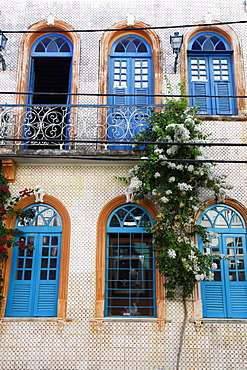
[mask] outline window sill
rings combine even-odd
[[[247,120],[247,116],[243,115],[197,115],[198,119],[200,119],[203,121],[245,121]]]
[[[127,316],[123,317],[110,317],[94,318],[90,319],[90,322],[95,323],[99,329],[102,328],[104,323],[107,322],[116,322],[120,323],[123,322],[128,323],[132,322],[145,323],[153,323],[157,324],[159,331],[163,331],[166,323],[172,322],[170,321],[172,320],[144,317],[130,317]]]
[[[48,317],[2,317],[0,320],[2,322],[56,322],[61,323],[68,322],[72,322],[73,320],[69,318]]]
[[[222,318],[202,318],[197,320],[193,319],[190,320],[191,323],[199,323],[199,322],[203,324],[204,323],[209,323],[226,324],[247,324],[247,319],[240,319]]]

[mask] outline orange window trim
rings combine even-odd
[[[113,199],[107,204],[105,205],[100,214],[98,219],[97,230],[96,262],[96,301],[95,318],[103,318],[104,316],[105,285],[105,275],[106,245],[106,227],[107,221],[111,213],[118,207],[122,205],[126,204],[126,198],[124,194]],[[164,320],[165,314],[164,287],[163,284],[164,282],[162,277],[156,269],[156,293],[157,315],[157,319]],[[154,218],[158,212],[152,202],[145,198],[139,205],[147,210],[152,218]]]

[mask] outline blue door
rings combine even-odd
[[[202,32],[193,37],[188,46],[188,63],[189,85],[189,95],[196,95],[191,98],[191,105],[200,104],[199,114],[222,115],[229,115],[236,114],[236,105],[235,98],[229,97],[234,94],[234,79],[232,61],[232,51],[226,40],[221,36],[215,33]],[[215,97],[210,97],[211,94]]]
[[[246,254],[247,250],[246,245],[246,231],[244,221],[240,214],[231,207],[224,205],[215,205],[208,208],[200,217],[200,224],[207,227],[207,229],[210,233],[210,244],[205,246],[200,242],[200,248],[206,253],[215,256],[214,262],[218,265],[214,272],[214,277],[212,281],[201,281],[203,312],[203,317],[240,318],[247,318],[247,285],[246,268],[247,258]],[[221,254],[229,258],[221,260],[216,257]]]
[[[17,226],[23,233],[18,239],[26,244],[34,246],[33,250],[17,248],[17,246],[13,248],[12,260],[9,289],[6,312],[6,316],[57,316],[57,306],[59,281],[61,243],[61,232],[62,230],[61,219],[57,212],[51,207],[43,204],[38,204],[27,208],[34,210],[34,218],[25,220],[25,226],[22,226],[23,223],[17,222]]]
[[[111,52],[109,59],[109,94],[114,94],[109,99],[108,104],[119,106],[110,109],[108,123],[108,140],[124,142],[129,142],[134,141],[134,137],[147,127],[147,119],[150,114],[154,98],[147,95],[153,94],[153,87],[152,54],[150,46],[145,40],[138,36],[134,35],[129,35],[119,39],[112,45]],[[132,149],[131,145],[114,145],[108,146],[108,149]]]
[[[25,137],[32,139],[32,148],[37,148],[41,145],[42,147],[47,146],[50,148],[55,148],[60,146],[64,143],[64,139],[67,137],[69,120],[69,111],[67,105],[70,101],[71,81],[72,56],[73,50],[71,42],[65,36],[58,34],[46,34],[37,39],[33,45],[31,51],[29,73],[28,92],[32,94],[28,95],[27,103],[33,105],[28,110],[25,125]],[[35,138],[42,141],[35,141]],[[51,139],[55,139],[53,143]]]

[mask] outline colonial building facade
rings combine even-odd
[[[17,218],[7,218],[7,227],[21,229],[20,240],[35,246],[33,251],[13,249],[3,267],[4,295],[0,321],[1,359],[0,370],[36,369],[47,370],[99,370],[246,369],[247,304],[246,247],[247,202],[246,179],[247,175],[245,146],[247,137],[246,120],[246,69],[247,47],[245,34],[247,9],[244,0],[227,1],[170,1],[138,0],[132,4],[121,0],[115,1],[18,1],[9,0],[0,13],[1,29],[8,39],[0,61],[0,153],[3,171],[10,184],[11,193],[16,195],[24,188],[40,189],[33,195],[18,202],[21,209],[32,209],[34,216],[23,225]],[[211,254],[226,254],[230,259],[221,261],[214,273],[214,281],[198,284],[193,295],[186,303],[188,314],[185,321],[183,303],[180,297],[169,301],[165,297],[164,282],[156,268],[151,238],[145,228],[151,225],[158,211],[149,198],[140,203],[126,203],[125,185],[116,178],[125,176],[138,161],[133,146],[134,137],[147,126],[147,118],[153,109],[162,109],[167,91],[167,77],[175,95],[180,95],[178,84],[184,81],[190,106],[200,102],[199,114],[203,121],[203,132],[211,134],[210,141],[219,145],[206,148],[209,159],[219,161],[217,171],[226,173],[233,188],[225,199],[216,201],[209,192],[201,195],[208,205],[203,213],[198,214],[198,223],[215,232],[207,251]],[[175,57],[169,39],[175,32],[184,36],[174,71]]]

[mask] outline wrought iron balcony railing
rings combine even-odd
[[[145,129],[148,124],[148,118],[156,106],[120,106],[98,105],[59,105],[55,106],[49,105],[11,105],[7,104],[0,107],[0,146],[11,148],[37,149],[50,148],[64,149],[79,148],[82,140],[85,146],[87,141],[90,142],[102,140],[105,149],[131,149],[136,135]],[[160,104],[157,108],[162,108]]]

